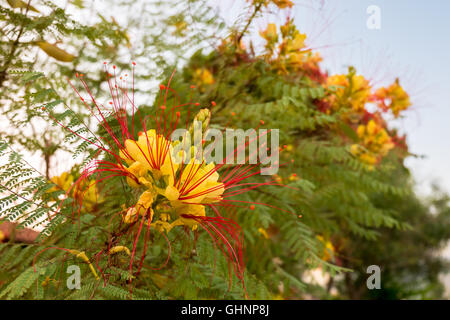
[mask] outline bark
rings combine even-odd
[[[12,240],[12,241],[20,243],[33,243],[36,239],[39,234],[40,233],[36,231],[28,228],[17,229],[17,223],[7,222],[3,222],[0,226],[0,231],[4,238],[2,241],[5,242]]]

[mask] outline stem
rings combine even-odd
[[[254,11],[243,30],[237,38],[237,43],[238,45],[240,41],[243,36],[247,31],[251,23],[256,16],[257,14],[260,10],[262,6],[262,3],[258,3],[254,8]]]
[[[12,60],[15,52],[19,43],[19,41],[23,33],[24,29],[24,24],[21,24],[19,32],[15,40],[12,44],[11,47],[10,52],[4,64],[0,70],[0,88],[2,87],[3,83],[6,79],[6,77],[7,71]],[[26,17],[29,10],[29,8],[31,0],[28,0],[27,6],[25,10],[25,17]]]

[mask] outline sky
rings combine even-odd
[[[400,84],[409,92],[413,104],[401,120],[397,120],[393,123],[402,133],[406,133],[410,152],[419,157],[408,157],[406,164],[412,171],[417,183],[417,191],[423,194],[429,194],[431,183],[436,182],[450,193],[450,126],[447,122],[450,118],[450,61],[447,57],[450,50],[450,1],[444,0],[422,1],[418,0],[295,0],[291,13],[299,30],[308,36],[307,45],[320,52],[324,59],[322,66],[332,74],[345,72],[349,65],[353,65],[359,73],[368,78],[375,87],[392,83],[396,77],[400,77]],[[220,14],[228,24],[245,11],[245,0],[213,1],[220,9]],[[264,17],[255,22],[255,27],[252,31],[253,37],[257,37],[257,31],[265,28],[268,22],[282,22],[286,15],[285,11]],[[380,9],[380,29],[371,29],[367,28],[367,21],[372,14],[367,13],[367,8],[374,5]]]
[[[334,5],[339,16],[331,25],[334,43],[355,42],[336,48],[329,48],[326,53],[335,58],[353,56],[353,61],[339,61],[343,64],[352,63],[359,70],[368,69],[374,78],[381,77],[381,82],[392,79],[399,75],[400,81],[410,93],[413,104],[409,112],[405,112],[405,118],[395,124],[406,134],[411,153],[424,156],[426,158],[409,158],[406,163],[412,169],[418,183],[418,191],[429,193],[429,183],[436,181],[450,192],[450,127],[447,122],[450,118],[450,62],[448,58],[450,49],[449,35],[450,29],[450,1],[440,0],[425,1],[415,0],[377,0],[335,0]],[[366,23],[369,16],[366,11],[371,4],[380,7],[381,28],[377,30],[367,28]],[[293,12],[300,17],[307,12],[300,7]],[[341,66],[336,64],[328,66],[333,71]]]

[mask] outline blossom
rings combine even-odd
[[[161,134],[157,134],[155,130],[152,129],[140,134],[138,140],[128,139],[125,142],[125,148],[119,152],[121,157],[130,166],[128,170],[133,173],[134,177],[138,178],[137,184],[148,182],[144,177],[149,170],[156,180],[161,177],[170,175],[177,169],[177,165],[171,155],[173,154],[173,147],[170,141]],[[140,182],[139,178],[143,178]]]
[[[208,69],[204,68],[199,68],[194,71],[193,80],[197,85],[200,89],[202,91],[206,90],[206,86],[213,84],[215,82],[214,79],[213,75]]]
[[[106,138],[90,140],[61,123],[48,111],[49,116],[60,125],[97,149],[97,156],[88,163],[70,188],[74,188],[75,200],[80,202],[97,196],[96,186],[113,177],[122,177],[133,190],[131,196],[137,196],[132,206],[122,206],[121,217],[123,224],[137,227],[130,251],[130,277],[132,273],[137,244],[143,233],[148,237],[150,228],[164,235],[180,225],[187,230],[198,230],[199,226],[208,232],[215,246],[219,248],[242,283],[245,269],[245,256],[242,230],[237,223],[221,214],[218,208],[249,207],[252,211],[256,205],[231,199],[234,196],[265,185],[278,185],[273,179],[260,182],[241,182],[260,173],[262,169],[256,164],[239,165],[234,168],[225,161],[221,163],[206,162],[203,156],[197,157],[197,146],[192,146],[189,152],[180,151],[175,155],[175,146],[186,141],[171,141],[171,135],[179,123],[181,115],[180,110],[185,107],[189,116],[191,108],[199,104],[191,102],[186,104],[174,103],[168,108],[168,93],[174,91],[170,88],[170,79],[167,85],[160,84],[160,99],[156,111],[153,128],[147,128],[148,124],[141,116],[140,111],[134,104],[134,90],[132,97],[128,96],[128,91],[125,80],[119,81],[109,73],[105,63],[105,69],[111,93],[111,115],[119,124],[120,132],[114,132],[104,114],[105,109],[95,100],[81,75],[79,79],[90,97],[86,98],[70,83],[83,103],[98,121],[101,128],[107,133]],[[194,119],[201,122],[201,131],[207,130],[212,112],[206,108],[199,110]],[[212,76],[207,69],[197,69],[204,83],[211,83]],[[138,132],[134,131],[133,122],[136,117],[144,131]],[[233,156],[251,142],[245,142],[245,146],[239,145],[230,156]],[[148,241],[146,240],[138,272],[142,266]],[[193,125],[186,131],[186,135],[193,135]],[[131,123],[130,123],[127,107],[131,104]],[[186,129],[189,122],[189,117],[186,122]],[[211,101],[211,108],[216,104]],[[143,231],[145,225],[148,232]],[[175,161],[181,157],[181,162]]]
[[[272,62],[275,67],[280,72],[285,73],[291,69],[296,70],[303,69],[305,64],[311,57],[310,51],[304,49],[306,45],[305,46],[306,35],[299,32],[291,19],[287,19],[286,23],[280,27],[281,41],[278,46],[278,53]],[[269,59],[273,57],[275,47],[279,40],[276,25],[272,23],[269,23],[265,31],[260,31],[260,35],[266,40],[266,59]],[[310,60],[308,64],[312,64]]]
[[[48,190],[48,192],[61,191],[59,190],[68,191],[73,183],[74,179],[73,175],[72,175],[68,172],[64,172],[59,176],[55,176],[51,178],[50,179],[51,182],[55,184],[55,186]]]
[[[376,101],[380,109],[384,111],[391,110],[395,117],[398,117],[401,111],[408,109],[411,104],[409,96],[405,90],[400,86],[398,78],[396,81],[387,88],[383,87],[378,89],[373,96],[373,100]]]
[[[392,139],[384,128],[379,124],[372,119],[365,125],[359,125],[357,129],[357,135],[361,143],[352,145],[350,150],[352,154],[360,158],[361,161],[369,165],[374,165],[379,159],[387,154],[394,146]]]
[[[352,111],[360,113],[365,110],[365,105],[369,100],[371,88],[368,81],[361,75],[356,75],[354,69],[350,68],[348,74],[333,75],[327,78],[326,85],[329,87],[335,87],[335,99],[332,100],[333,108],[336,110],[342,107],[349,107]]]
[[[322,260],[326,261],[330,261],[332,258],[335,252],[335,249],[332,243],[329,239],[326,239],[322,236],[320,235],[316,235],[317,239],[323,244],[324,250],[323,248],[323,253]]]
[[[278,40],[277,28],[275,24],[273,23],[269,23],[267,26],[266,30],[262,31],[259,32],[259,33],[267,42],[272,43],[277,42]]]
[[[50,193],[57,191],[65,191],[66,195],[62,198],[68,197],[66,196],[71,195],[79,202],[79,207],[83,206],[83,208],[89,212],[93,210],[98,202],[102,200],[99,196],[95,181],[84,181],[81,183],[74,185],[75,178],[74,175],[68,172],[64,172],[59,176],[54,176],[49,180],[56,185],[46,191]]]

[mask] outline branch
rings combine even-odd
[[[262,6],[262,3],[258,3],[255,7],[254,11],[252,15],[247,22],[247,23],[243,30],[237,38],[237,45],[239,45],[240,41],[244,35],[247,31],[251,23],[256,16],[257,14],[260,10]]]
[[[7,77],[7,73],[9,66],[10,65],[12,61],[20,39],[24,31],[24,24],[21,24],[18,35],[17,36],[15,40],[11,45],[10,52],[3,66],[1,67],[0,72],[0,89],[3,85],[4,80],[5,81]],[[29,9],[31,1],[32,0],[28,0],[28,2],[25,11],[25,17],[27,16]]]
[[[11,240],[14,242],[22,243],[26,243],[30,244],[34,242],[39,234],[39,232],[28,228],[24,228],[17,230],[17,223],[8,222],[4,222],[0,224],[0,242],[6,242]]]

